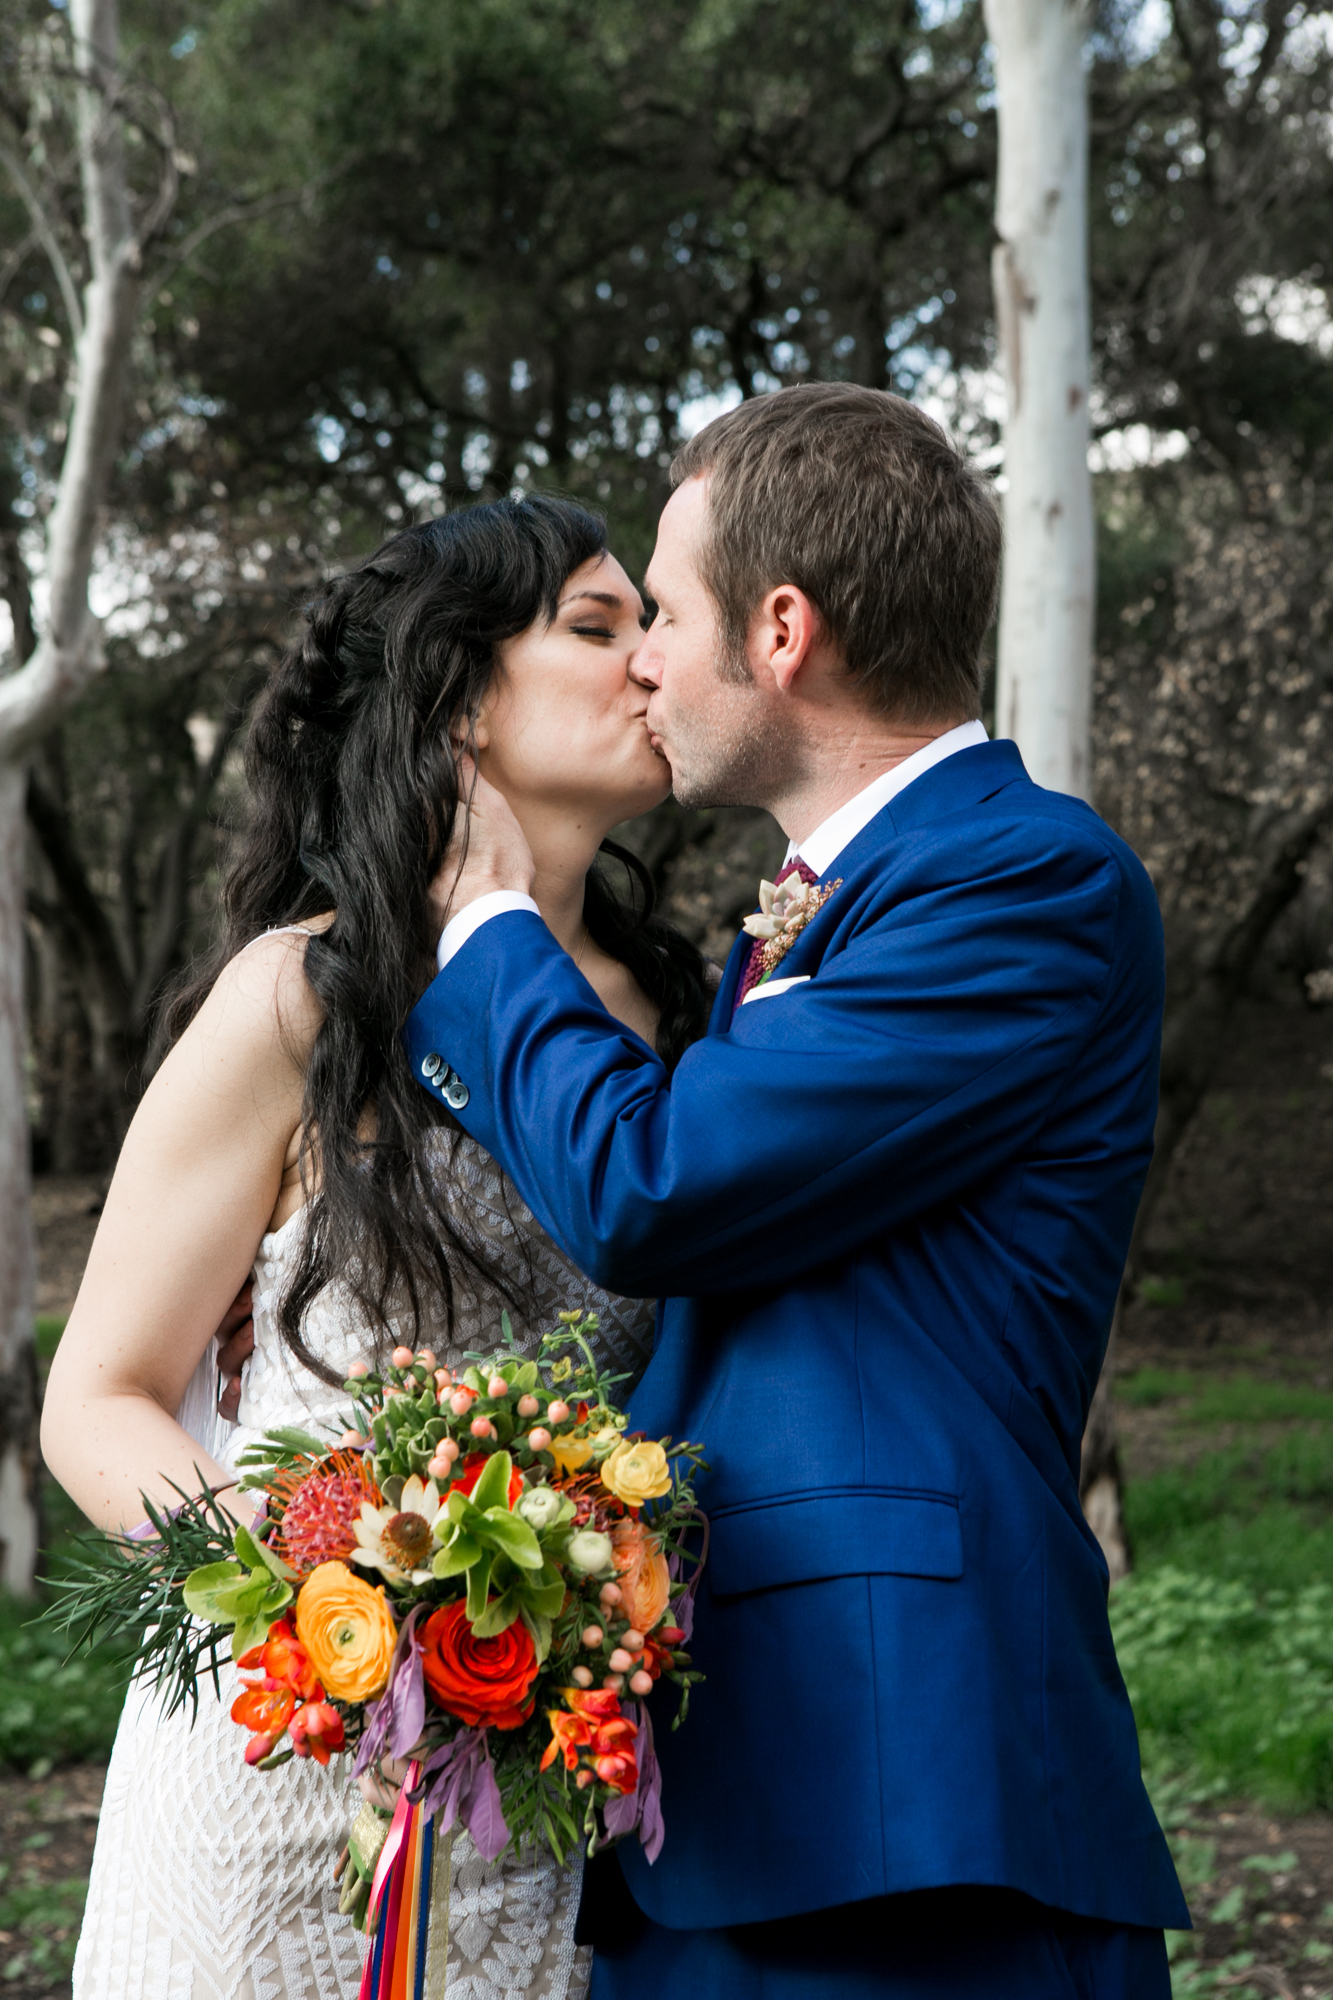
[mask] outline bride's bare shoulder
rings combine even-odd
[[[333,919],[331,914],[309,920],[301,927],[278,929],[256,938],[227,962],[177,1048],[182,1054],[211,1061],[229,1058],[243,1063],[295,1069],[303,1073],[324,1013],[305,972],[305,955],[310,936],[328,927]]]

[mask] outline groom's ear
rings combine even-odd
[[[768,592],[761,603],[750,628],[750,664],[767,669],[780,691],[791,692],[798,675],[827,644],[827,626],[813,600],[796,585],[780,584]]]

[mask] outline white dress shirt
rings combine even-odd
[[[920,776],[956,752],[989,741],[986,730],[979,721],[971,721],[949,730],[874,780],[834,812],[799,845],[789,844],[786,861],[799,857],[818,877],[826,873],[840,854],[886,804]],[[535,900],[521,892],[501,890],[477,898],[447,923],[438,943],[437,962],[441,971],[483,923],[507,911],[526,910],[541,915]],[[792,982],[770,982],[762,988],[755,987],[747,998],[774,995]]]
[[[799,857],[819,878],[825,874],[848,845],[890,801],[924,773],[957,752],[990,740],[981,721],[969,721],[941,735],[875,779],[821,823],[802,843],[789,843],[786,864]]]

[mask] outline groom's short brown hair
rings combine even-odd
[[[719,608],[726,655],[745,678],[744,651],[751,617],[766,593],[780,583],[794,584],[813,600],[871,706],[907,723],[971,719],[980,713],[982,645],[994,614],[1001,547],[1001,522],[987,482],[937,423],[902,397],[851,384],[805,384],[748,401],[710,423],[680,450],[670,468],[673,485],[699,475],[708,479],[708,529],[700,559],[703,579]]]

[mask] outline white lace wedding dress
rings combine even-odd
[[[228,1715],[239,1683],[228,1665],[220,1702],[206,1679],[193,1725],[188,1709],[165,1721],[155,1697],[131,1688],[111,1756],[73,1982],[73,2000],[356,2000],[365,1942],[338,1910],[331,1870],[360,1801],[342,1758],[325,1771],[297,1759],[269,1774],[244,1765],[245,1732]],[[581,1865],[559,1870],[549,1858],[483,1863],[465,1833],[457,1831],[435,1880],[435,1898],[448,1891],[448,1965],[432,1965],[428,2000],[581,2000],[587,1989],[590,1955],[573,1944]],[[527,1306],[510,1310],[517,1337],[532,1349],[560,1310],[579,1307],[600,1313],[603,1352],[636,1376],[648,1357],[652,1308],[599,1292],[557,1250],[490,1156],[460,1132],[439,1168],[456,1223]],[[347,1401],[299,1364],[278,1337],[275,1309],[303,1227],[300,1213],[261,1241],[253,1282],[255,1351],[248,1365],[237,1427],[215,1416],[216,1375],[211,1347],[187,1392],[179,1420],[213,1457],[230,1465],[247,1440],[271,1426],[334,1419]],[[496,1346],[504,1298],[485,1281],[465,1274],[456,1284],[454,1337],[428,1327],[422,1336],[452,1366],[466,1350]],[[368,1338],[347,1301],[330,1290],[315,1302],[306,1325],[309,1346],[339,1372],[369,1352]]]

